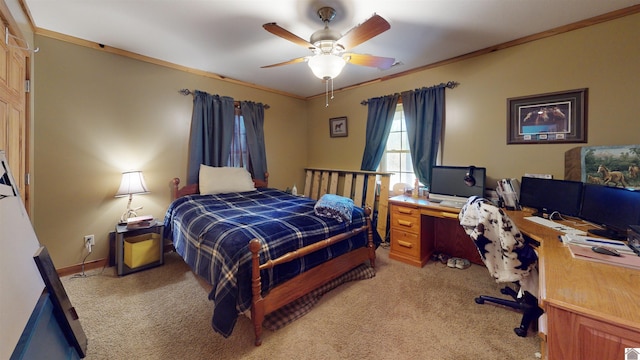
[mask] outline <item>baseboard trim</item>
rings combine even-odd
[[[60,277],[61,277],[83,272],[83,265],[81,264],[71,266],[67,267],[58,269],[56,271]],[[84,271],[100,268],[104,267],[108,265],[108,257],[103,259],[94,260],[84,263]]]
[[[85,263],[84,266],[85,271],[94,269],[98,268],[115,266],[115,258],[112,258],[111,253],[108,258],[99,259],[90,261]],[[83,273],[82,264],[78,264],[71,266],[67,267],[58,269],[56,271],[60,277],[61,277],[78,273]],[[174,252],[175,250],[172,242],[165,242],[163,249],[164,253],[170,252]]]

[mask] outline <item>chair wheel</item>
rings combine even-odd
[[[514,332],[520,337],[526,337],[527,335],[527,329],[524,329],[520,327],[516,328],[514,328]]]
[[[508,288],[504,288],[500,289],[501,294],[505,295],[509,295],[510,293],[510,292]]]
[[[477,297],[474,299],[477,304],[484,304],[484,299],[481,298],[481,297]]]

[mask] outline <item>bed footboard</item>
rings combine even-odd
[[[256,239],[250,240],[249,247],[252,254],[252,299],[251,314],[255,335],[255,345],[259,346],[262,342],[262,324],[266,315],[295,300],[347,272],[368,260],[373,268],[375,265],[375,247],[373,237],[373,231],[370,218],[371,210],[367,207],[365,211],[366,219],[366,225],[342,234],[337,235],[311,245],[302,248],[261,264],[259,254],[261,247],[260,241]],[[364,231],[367,231],[367,246],[347,253],[326,262],[272,289],[263,298],[262,291],[260,271],[291,261],[349,238]]]

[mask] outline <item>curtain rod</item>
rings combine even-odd
[[[195,92],[188,89],[182,89],[178,91],[181,94],[185,96],[190,95],[194,95],[195,93]],[[267,104],[263,104],[264,109],[268,109],[271,107]],[[234,105],[239,107],[240,101],[234,101]]]
[[[424,87],[421,89],[435,88],[444,87],[452,89],[459,85],[459,83],[455,81],[449,81],[446,83],[440,83],[440,84],[429,87]],[[359,104],[363,105],[367,105],[368,104],[368,100],[364,100]]]

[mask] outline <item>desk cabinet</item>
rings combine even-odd
[[[420,209],[416,206],[391,204],[391,243],[389,257],[409,264],[421,267],[425,265],[432,251],[428,247],[426,241],[422,241],[421,220]]]
[[[640,348],[640,333],[636,330],[608,320],[605,321],[593,318],[587,315],[580,314],[574,310],[569,310],[549,304],[546,309],[548,321],[548,333],[547,337],[548,349],[548,359],[625,359],[624,348]]]
[[[391,244],[389,257],[416,266],[424,266],[432,254],[437,251],[455,257],[465,258],[476,264],[484,265],[474,243],[459,224],[458,217],[458,209],[447,208],[436,205],[432,205],[425,200],[401,196],[390,199],[391,219],[390,231],[391,235]]]

